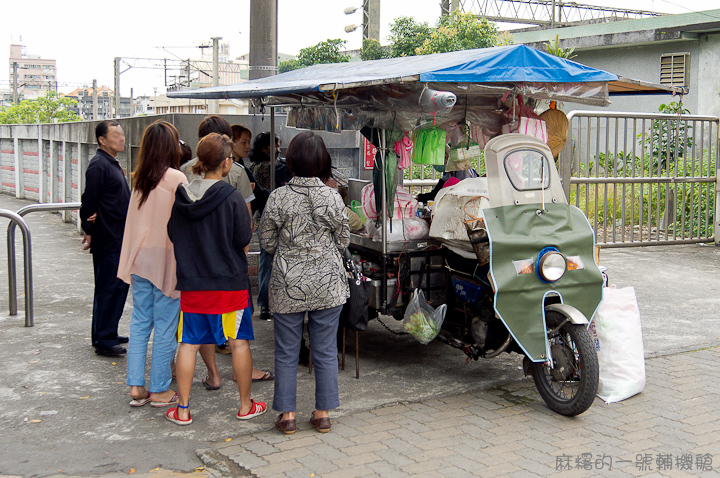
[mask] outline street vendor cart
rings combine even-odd
[[[358,130],[377,147],[372,181],[363,187],[363,208],[366,212],[370,236],[352,235],[350,252],[372,284],[369,302],[371,315],[388,315],[408,322],[408,306],[417,302],[421,292],[431,310],[442,307],[445,316],[436,338],[463,351],[470,359],[491,358],[510,351],[524,356],[524,372],[532,376],[541,396],[552,410],[565,415],[581,414],[592,404],[598,385],[598,358],[587,328],[603,297],[603,276],[594,259],[594,234],[583,212],[567,203],[553,155],[532,106],[544,100],[606,106],[613,91],[631,92],[641,83],[519,45],[404,58],[315,66],[237,85],[169,93],[171,97],[218,98],[250,98],[255,107],[268,108],[273,122],[275,106],[288,108],[288,126],[329,131]],[[404,193],[399,184],[397,143],[413,139],[412,160],[446,166],[443,155],[447,142],[463,155],[472,149],[485,168],[484,175],[464,180],[440,191],[435,199],[427,233],[413,236],[406,224],[425,220],[427,209],[419,211],[413,201],[397,199]],[[430,318],[415,312],[411,328]],[[643,90],[654,89],[654,85],[642,84]],[[351,187],[351,199],[359,199]]]

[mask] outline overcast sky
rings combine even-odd
[[[60,91],[68,91],[82,84],[91,85],[94,78],[99,84],[113,87],[113,57],[174,58],[200,57],[200,50],[192,48],[214,36],[220,36],[229,41],[231,59],[247,52],[249,40],[249,0],[204,2],[181,0],[162,2],[143,0],[125,0],[118,2],[37,0],[33,2],[3,2],[0,48],[5,52],[0,58],[0,90],[9,88],[8,56],[10,43],[23,43],[29,54],[57,60],[58,80],[61,84]],[[361,46],[361,29],[349,34],[344,32],[345,25],[362,22],[361,10],[349,16],[343,14],[344,7],[361,5],[363,0],[279,0],[279,52],[297,55],[300,49],[330,38],[340,38],[348,41],[346,48],[355,49]],[[440,0],[381,0],[381,36],[383,43],[389,32],[389,25],[397,16],[411,16],[434,25],[440,13]],[[670,13],[682,13],[720,8],[719,0],[634,0],[631,8]],[[153,85],[164,91],[163,71],[133,69],[121,75],[121,94],[127,96],[133,86],[135,96],[142,94],[153,95]],[[627,0],[584,0],[584,4],[629,7]],[[466,0],[466,6],[477,2]],[[158,47],[167,47],[169,53]],[[72,85],[63,87],[64,82]]]

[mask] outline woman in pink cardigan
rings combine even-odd
[[[186,176],[178,170],[181,153],[179,134],[173,125],[164,121],[157,121],[146,128],[141,142],[137,168],[132,175],[132,193],[124,233],[118,273],[119,278],[132,285],[133,305],[127,361],[127,385],[131,386],[131,407],[139,407],[149,403],[155,407],[169,406],[178,403],[178,394],[169,388],[172,379],[171,364],[176,348],[176,336],[180,307],[179,293],[176,289],[176,265],[173,246],[167,235],[167,226],[178,185],[187,183]],[[149,337],[154,328],[149,387],[145,389],[145,367]]]

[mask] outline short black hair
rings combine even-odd
[[[118,122],[114,120],[104,120],[97,125],[95,129],[96,140],[99,145],[99,137],[105,137],[108,133],[110,127],[121,126]]]
[[[296,176],[301,177],[317,177],[325,183],[331,176],[331,170],[332,166],[330,156],[321,137],[311,131],[305,131],[295,136],[291,141],[286,152],[286,165],[291,172]]]
[[[231,126],[227,120],[218,115],[210,115],[203,119],[200,124],[198,130],[198,138],[201,139],[211,133],[215,133],[232,137],[232,131]]]

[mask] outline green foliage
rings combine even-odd
[[[484,18],[478,19],[476,15],[471,13],[462,13],[456,10],[449,15],[440,16],[437,27],[415,52],[420,55],[490,47],[496,46],[498,38],[498,30],[496,25],[489,22]]]
[[[278,72],[283,73],[294,70],[302,68],[307,65],[301,65],[297,59],[291,59],[280,63],[278,67]]]
[[[77,105],[77,101],[67,98],[58,96],[57,93],[50,91],[46,95],[35,100],[23,100],[17,105],[0,108],[0,124],[27,124],[80,121],[81,117],[69,109]]]
[[[556,38],[545,43],[546,48],[548,53],[555,56],[566,59],[571,59],[576,57],[578,55],[574,55],[575,48],[570,48],[564,49],[560,47],[559,43],[559,34],[556,34]]]
[[[667,236],[677,235],[678,238],[686,237],[710,237],[713,233],[714,200],[714,183],[705,182],[683,183],[661,183],[649,181],[638,184],[617,184],[579,185],[571,189],[570,203],[587,210],[591,224],[598,224],[598,230],[602,230],[604,226],[615,227],[637,225],[644,229],[657,228],[662,225],[663,217],[667,215]],[[644,177],[709,177],[713,175],[715,158],[706,151],[698,157],[684,159],[659,170],[656,158],[649,151],[643,158],[622,152],[616,155],[600,153],[588,166],[581,165],[582,177]]]
[[[497,46],[506,46],[513,45],[514,43],[514,38],[512,34],[508,31],[504,31],[499,33],[497,42]]]
[[[382,47],[380,43],[377,40],[368,38],[368,39],[363,40],[363,43],[360,55],[363,61],[389,58],[390,55],[386,48]]]
[[[693,145],[691,134],[692,126],[687,126],[684,121],[662,119],[664,120],[653,120],[651,128],[652,137],[651,142],[654,161],[654,166],[663,169],[668,168],[668,159],[671,164],[682,158],[686,150],[691,148]],[[672,102],[668,104],[661,104],[659,107],[659,112],[667,114],[689,114],[690,110],[684,109],[678,102]],[[641,133],[638,137],[641,141],[646,133]]]
[[[424,41],[429,38],[433,29],[425,22],[420,23],[416,22],[414,18],[408,17],[398,17],[392,23],[390,29],[390,34],[388,38],[390,42],[390,53],[391,57],[399,57],[412,56],[416,55],[416,49],[423,45]]]
[[[281,73],[317,64],[324,64],[348,62],[350,58],[341,54],[340,49],[348,42],[340,39],[328,39],[313,46],[301,49],[299,54],[297,60],[290,60],[285,62],[281,62],[279,66],[279,72]]]

